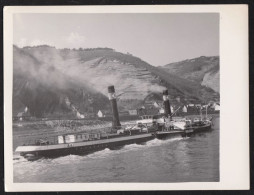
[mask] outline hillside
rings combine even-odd
[[[141,105],[143,100],[150,99],[161,99],[161,92],[167,87],[172,98],[179,96],[187,101],[192,100],[204,101],[210,99],[219,98],[219,95],[209,88],[202,86],[196,81],[191,82],[163,70],[163,69],[152,66],[138,58],[131,55],[118,52],[108,48],[84,49],[75,50],[65,49],[57,49],[53,47],[46,46],[28,47],[20,48],[13,46],[14,51],[13,60],[14,64],[13,111],[14,115],[21,111],[27,106],[31,114],[37,117],[67,113],[72,113],[75,109],[82,113],[91,113],[96,112],[100,109],[105,110],[110,110],[109,101],[107,97],[107,87],[114,84],[120,99],[119,104],[119,110],[130,109],[130,101],[131,99],[133,109]]]
[[[219,80],[219,58],[218,56],[214,56],[210,57],[200,56],[202,57],[191,59],[185,60],[180,62],[172,63],[166,65],[162,67],[164,71],[165,70],[169,73],[176,75],[187,80],[197,82],[202,85],[210,88],[219,93],[220,89]]]

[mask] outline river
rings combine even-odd
[[[182,138],[163,140],[154,139],[141,145],[135,144],[125,146],[117,150],[112,150],[106,149],[84,156],[70,155],[53,159],[40,159],[36,161],[27,161],[24,157],[14,161],[14,183],[33,182],[49,183],[84,182],[173,182],[219,182],[219,117],[213,120],[214,125],[212,131],[204,133],[196,134],[189,138]]]

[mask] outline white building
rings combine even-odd
[[[81,114],[78,112],[76,112],[76,116],[77,118],[81,118]]]
[[[215,103],[214,110],[216,111],[220,111],[220,105],[216,104]]]
[[[183,106],[182,111],[183,112],[187,113],[187,107],[185,106]]]
[[[100,118],[105,116],[100,109],[97,114],[98,117]]]

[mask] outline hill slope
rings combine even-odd
[[[220,89],[219,82],[219,58],[218,56],[214,56],[210,57],[201,56],[201,57],[193,59],[185,60],[180,62],[172,63],[166,65],[162,67],[163,69],[172,74],[174,74],[182,78],[192,81],[197,82],[204,86],[206,86],[210,88],[219,93]]]
[[[126,109],[125,101],[133,100],[140,103],[145,99],[154,98],[161,99],[162,90],[168,88],[172,97],[180,96],[183,99],[205,100],[220,97],[216,93],[208,88],[202,86],[196,81],[191,82],[170,73],[165,72],[163,69],[152,66],[138,58],[128,54],[123,54],[108,48],[84,49],[75,50],[65,49],[57,49],[53,47],[43,46],[19,48],[14,45],[14,63],[13,110],[14,114],[22,110],[27,105],[32,115],[40,117],[50,114],[69,112],[76,109],[81,112],[95,112],[101,109],[106,109],[110,110],[109,103],[107,96],[107,87],[114,84],[118,95],[121,94],[120,109]],[[160,95],[151,95],[153,94],[160,94]]]

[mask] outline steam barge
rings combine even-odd
[[[175,137],[187,137],[196,132],[202,132],[211,129],[211,122],[207,121],[200,121],[192,123],[191,121],[184,118],[174,119],[173,121],[168,96],[168,90],[163,90],[163,98],[165,109],[165,116],[143,116],[142,120],[136,122],[136,124],[130,127],[123,128],[120,123],[119,118],[116,99],[114,86],[108,86],[108,94],[112,109],[113,115],[111,133],[101,132],[92,132],[94,133],[82,132],[65,134],[56,136],[53,140],[45,139],[35,140],[34,144],[30,144],[16,147],[16,151],[29,160],[35,160],[42,157],[48,157],[52,158],[72,154],[84,155],[95,151],[102,150],[106,148],[113,149],[129,144],[137,143],[142,143],[156,138],[161,139],[165,139]]]

